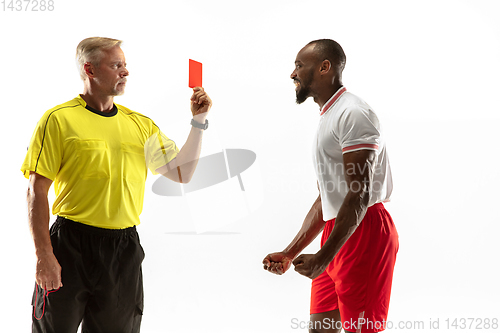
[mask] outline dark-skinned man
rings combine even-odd
[[[306,217],[298,234],[283,251],[267,255],[263,261],[264,269],[279,275],[285,273],[293,264],[297,272],[312,279],[309,333],[338,333],[343,329],[347,332],[382,332],[386,325],[395,260],[399,245],[397,232],[393,222],[383,203],[389,200],[392,190],[392,180],[386,148],[379,121],[371,107],[358,97],[348,92],[341,82],[346,59],[344,52],[338,43],[328,38],[309,42],[297,55],[294,70],[291,75],[296,87],[296,102],[301,105],[309,96],[320,106],[320,118],[313,153],[313,157],[320,193]],[[322,232],[321,249],[315,254],[298,254]]]

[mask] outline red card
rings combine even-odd
[[[189,59],[189,87],[191,88],[198,87],[202,87],[202,63]]]

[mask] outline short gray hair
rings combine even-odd
[[[77,59],[81,79],[84,80],[87,78],[84,68],[85,63],[89,62],[96,66],[100,66],[100,62],[104,54],[103,50],[109,49],[116,46],[121,46],[122,42],[121,40],[103,37],[91,37],[83,40],[78,44],[76,54],[76,61]]]

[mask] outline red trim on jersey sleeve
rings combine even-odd
[[[321,111],[320,116],[324,114],[340,97],[345,91],[346,93],[346,88],[344,87],[337,91],[337,92],[327,104],[325,105],[324,106]]]
[[[355,145],[343,148],[342,151],[343,153],[358,149],[363,148],[368,148],[378,150],[378,145],[374,144],[357,144],[359,145]]]

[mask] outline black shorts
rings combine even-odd
[[[144,258],[144,253],[135,227],[117,230],[97,228],[59,217],[49,230],[54,253],[62,269],[62,279],[63,287],[48,294],[36,284],[33,295],[32,332],[42,333],[72,333],[76,331],[82,322],[82,333],[104,332],[109,333],[139,333],[143,307],[143,292],[141,264]]]

